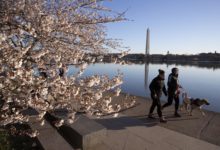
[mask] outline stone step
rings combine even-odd
[[[91,119],[90,119],[84,115],[76,115],[77,119],[74,123],[69,125],[65,125],[61,126],[58,130],[63,137],[75,148],[80,148],[84,150],[90,149],[99,145],[106,136],[106,132],[107,132],[105,127],[95,121]],[[54,117],[48,114],[47,114],[46,118],[52,122],[56,120]]]
[[[51,126],[49,122],[45,121],[45,125],[43,126],[41,126],[39,122],[36,121],[36,116],[31,116],[30,119],[29,126],[30,126],[32,130],[37,130],[39,131],[39,135],[37,137],[42,147],[46,150],[74,150],[72,146],[63,138],[53,126]]]

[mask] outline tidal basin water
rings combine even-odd
[[[116,75],[118,68],[124,75],[124,82],[121,86],[122,92],[129,93],[133,95],[145,97],[150,97],[149,85],[151,81],[154,77],[158,75],[158,69],[163,69],[166,73],[166,78],[165,83],[167,83],[167,78],[171,71],[173,67],[179,67],[179,80],[184,89],[188,94],[188,96],[195,98],[207,98],[211,105],[203,107],[206,109],[217,112],[220,112],[220,67],[215,67],[209,64],[204,66],[183,65],[171,64],[172,65],[164,64],[137,64],[123,65],[108,63],[98,63],[96,64],[90,64],[82,76],[89,76],[97,74],[102,75],[107,74],[111,78]],[[71,66],[68,74],[74,74],[77,69],[73,66]],[[164,95],[161,100],[166,101],[166,97]],[[181,95],[180,100],[182,101]]]

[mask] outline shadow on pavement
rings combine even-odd
[[[158,120],[157,119],[155,120],[146,119],[145,117],[145,120],[141,120],[136,118],[130,117],[121,117],[117,118],[113,118],[101,119],[96,119],[95,121],[101,124],[107,128],[108,129],[115,130],[119,130],[127,128],[125,127],[140,126],[151,127],[156,125],[158,124]]]
[[[108,129],[115,130],[119,130],[127,128],[125,127],[139,126],[152,127],[156,125],[160,125],[159,119],[157,115],[155,113],[155,119],[151,119],[147,118],[147,115],[135,116],[130,117],[126,116],[115,118],[109,118],[99,119],[95,119],[96,122],[101,124],[107,128]],[[173,121],[193,120],[199,119],[199,117],[196,117],[188,116],[183,113],[182,116],[183,117],[177,118],[172,114],[166,114],[166,118],[168,122],[170,121],[174,122]]]

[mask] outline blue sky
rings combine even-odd
[[[150,53],[161,53],[165,54],[168,50],[170,53],[185,54],[194,54],[204,52],[213,52],[215,51],[220,52],[220,0],[112,0],[112,2],[105,2],[104,5],[109,7],[118,12],[122,12],[127,10],[126,17],[132,21],[128,21],[117,23],[111,23],[107,25],[108,31],[108,36],[114,38],[118,38],[122,39],[125,46],[129,46],[132,50],[132,53],[144,53],[146,40],[146,30],[149,26],[151,33],[151,49]]]

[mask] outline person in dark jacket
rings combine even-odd
[[[169,75],[168,80],[168,102],[162,106],[162,109],[171,105],[173,101],[174,98],[175,102],[175,111],[174,115],[177,117],[181,117],[179,113],[178,114],[179,102],[179,98],[180,90],[178,89],[183,88],[179,85],[178,76],[179,72],[178,68],[172,68],[171,72],[173,72]]]
[[[152,119],[154,118],[153,115],[152,115],[155,108],[157,105],[157,112],[160,119],[160,122],[165,123],[167,122],[162,115],[161,107],[160,98],[162,95],[162,91],[167,97],[167,93],[166,88],[164,83],[165,73],[163,70],[159,69],[159,75],[152,80],[152,82],[151,82],[149,87],[151,92],[151,97],[153,101],[151,106],[150,111],[148,115],[148,118],[152,118]]]

